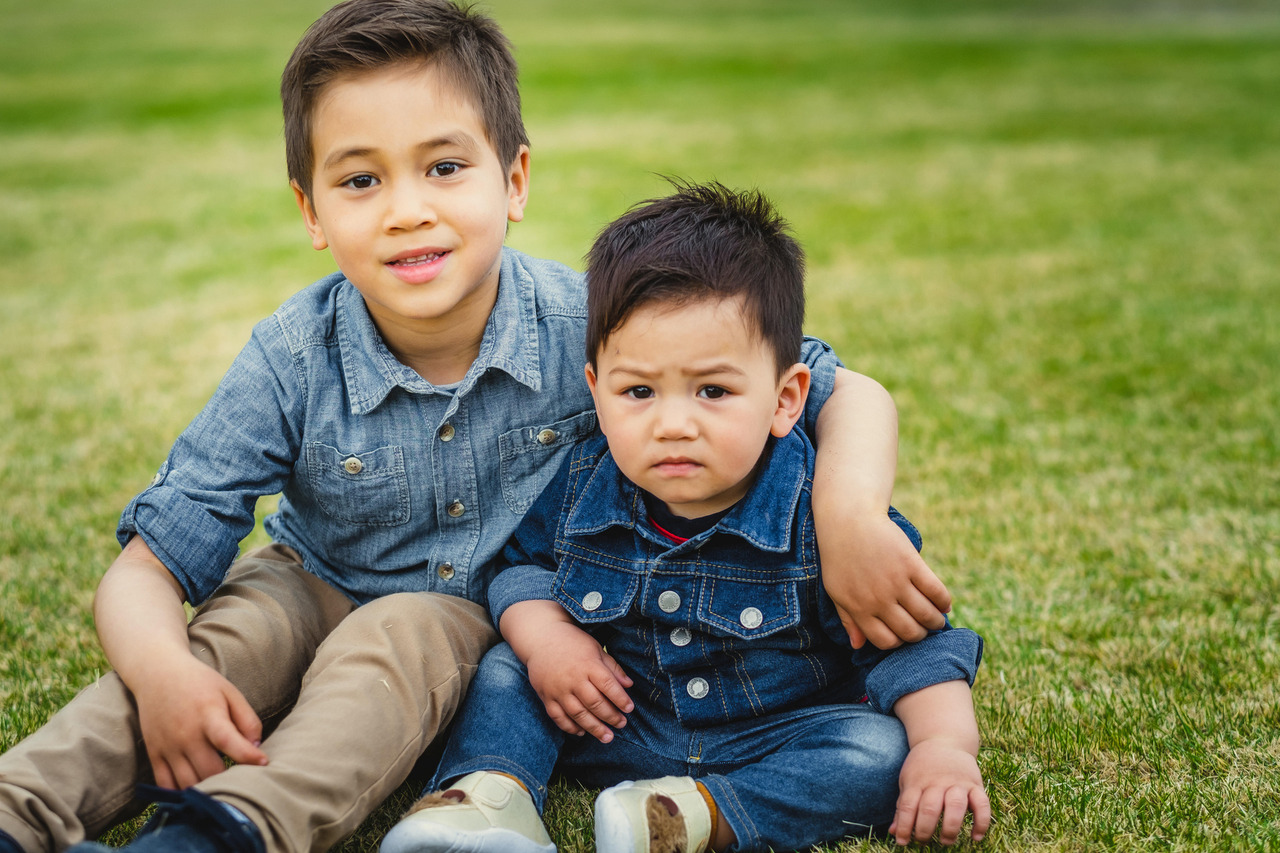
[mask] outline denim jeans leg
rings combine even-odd
[[[864,705],[825,706],[790,714],[724,739],[713,736],[707,739],[706,752],[712,760],[740,753],[731,770],[711,765],[700,779],[708,788],[721,812],[738,837],[737,850],[794,850],[847,836],[866,836],[887,827],[893,818],[898,792],[898,776],[909,748],[901,722]],[[742,751],[743,737],[756,740],[768,750],[752,761]]]
[[[505,772],[519,779],[530,792],[540,814],[544,808],[549,780],[566,736],[549,718],[541,700],[530,684],[527,669],[505,642],[490,649],[484,657],[455,720],[450,738],[435,775],[426,791],[440,790],[462,776],[481,770]]]

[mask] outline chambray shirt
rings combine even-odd
[[[117,533],[120,544],[139,534],[181,583],[190,602],[199,604],[218,586],[254,523],[257,498],[281,492],[278,509],[264,521],[270,538],[298,550],[307,569],[360,603],[394,592],[431,590],[483,602],[495,558],[519,521],[578,442],[594,432],[596,420],[584,375],[585,286],[581,274],[565,266],[504,248],[496,303],[486,326],[477,358],[456,387],[436,387],[394,358],[381,339],[358,290],[338,272],[299,292],[257,327],[206,406],[179,437],[152,482],[123,510]],[[810,340],[804,354],[813,371],[817,402],[808,409],[811,419],[831,392],[838,360],[823,343]]]
[[[708,726],[818,705],[868,701],[875,710],[888,714],[901,696],[941,682],[964,679],[971,685],[981,659],[982,639],[973,631],[949,627],[887,653],[867,645],[855,652],[821,583],[811,504],[814,450],[800,430],[772,443],[767,463],[749,493],[712,528],[679,545],[655,530],[648,520],[641,491],[620,473],[602,436],[578,446],[531,510],[502,555],[503,568],[490,585],[489,606],[496,625],[508,606],[523,600],[554,600],[599,640],[632,678],[631,698],[671,711],[686,727]],[[919,533],[894,510],[894,518],[919,549]]]

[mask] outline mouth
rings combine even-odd
[[[663,474],[670,476],[678,476],[690,474],[701,468],[701,464],[694,460],[686,457],[662,459],[653,465],[654,469]]]
[[[445,256],[448,251],[432,251],[409,255],[393,259],[387,262],[387,266],[400,267],[412,266],[431,263]]]

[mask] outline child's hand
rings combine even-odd
[[[635,708],[624,688],[634,683],[592,636],[573,624],[557,623],[546,628],[536,650],[525,660],[531,684],[542,700],[549,716],[561,730],[573,735],[591,734],[603,743],[611,742],[613,735],[611,728],[621,728],[626,722],[625,714]]]
[[[869,641],[878,648],[888,649],[924,638],[928,630],[941,630],[952,603],[947,589],[930,569],[898,526],[884,513],[867,513],[854,518],[844,518],[842,524],[819,525],[818,534],[824,587],[834,604],[856,650]]]
[[[899,845],[929,841],[937,830],[939,844],[950,845],[957,841],[966,812],[972,811],[974,816],[971,838],[976,842],[985,836],[991,821],[990,805],[975,758],[967,749],[946,739],[936,738],[919,742],[910,751],[900,774],[900,794],[894,820],[889,830]]]
[[[152,677],[135,694],[143,737],[156,782],[161,787],[176,789],[188,787],[225,769],[223,754],[242,764],[266,765],[268,758],[259,748],[262,727],[259,719],[237,688],[214,670],[193,657],[175,659],[158,663]]]

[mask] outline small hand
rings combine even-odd
[[[266,765],[268,760],[259,747],[262,734],[261,722],[238,689],[217,672],[194,658],[158,664],[148,682],[135,691],[142,733],[157,786],[175,789],[188,787],[225,770],[224,755],[241,764]]]
[[[624,689],[633,683],[613,658],[607,654],[596,640],[578,626],[566,623],[558,623],[547,628],[538,647],[526,660],[530,682],[542,700],[549,716],[561,730],[574,735],[590,734],[605,744],[613,739],[613,730],[626,724],[625,715],[635,708]]]
[[[854,648],[860,648],[868,641],[878,648],[887,649],[923,639],[929,630],[939,630],[945,626],[945,613],[951,609],[951,598],[945,586],[930,569],[898,526],[885,513],[863,515],[838,530],[820,531],[820,547],[824,588],[834,603]]]
[[[949,846],[957,841],[966,812],[972,811],[974,817],[971,838],[976,842],[985,837],[991,822],[991,808],[975,758],[969,750],[941,739],[922,741],[911,749],[900,774],[900,790],[895,817],[889,831],[899,845],[906,845],[912,841],[927,842],[937,833],[939,843]]]

